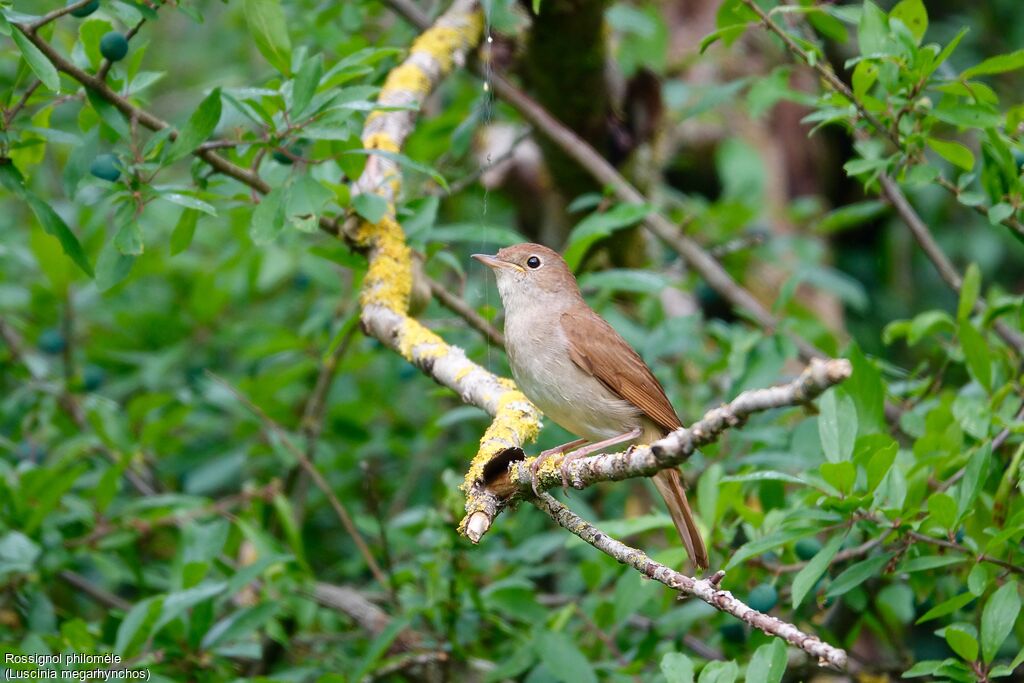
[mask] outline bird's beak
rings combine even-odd
[[[472,257],[473,258],[493,269],[505,269],[521,271],[524,270],[517,265],[503,260],[491,255],[481,254],[473,254]]]

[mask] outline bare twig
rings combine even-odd
[[[885,196],[891,202],[897,213],[908,227],[921,248],[935,267],[943,281],[955,292],[959,295],[963,281],[962,277],[938,246],[927,226],[910,204],[895,181],[884,172],[879,179]],[[1015,349],[1019,355],[1024,355],[1024,339],[1001,320],[996,319],[993,323],[993,328],[1005,342]],[[983,315],[988,308],[980,299],[974,302],[974,311]]]
[[[149,534],[156,529],[171,526],[179,526],[195,520],[214,515],[232,518],[232,510],[253,500],[271,501],[281,490],[281,482],[275,479],[265,486],[227,496],[205,506],[152,519],[131,519],[124,523],[102,522],[91,532],[85,536],[66,540],[65,547],[91,546],[101,539],[119,531],[132,531],[142,534]]]
[[[343,325],[342,336],[331,353],[322,360],[314,387],[305,405],[301,421],[301,428],[305,442],[305,451],[307,459],[311,462],[315,459],[316,447],[322,433],[326,414],[326,403],[328,394],[341,361],[347,353],[358,329],[356,319],[352,316]],[[307,490],[306,470],[301,465],[290,475],[286,490],[292,492],[293,506],[298,517],[302,518]]]
[[[319,604],[344,613],[363,629],[373,635],[379,635],[392,621],[392,617],[375,604],[361,592],[350,587],[334,585],[317,581],[310,596]],[[418,646],[421,639],[415,632],[407,629],[398,634],[395,639],[395,647],[400,650],[411,650]]]
[[[27,26],[28,30],[34,33],[47,24],[75,10],[82,8],[89,4],[93,0],[77,0],[44,15]]]
[[[800,47],[788,33],[764,10],[752,0],[742,0],[746,5],[758,15],[764,27],[782,40],[790,52],[817,72],[826,83],[836,92],[845,98],[856,108],[858,115],[889,140],[899,150],[905,152],[905,147],[899,137],[897,130],[885,126],[880,120],[864,107],[855,94],[835,73],[829,64],[818,58],[812,58],[807,51]],[[1024,225],[1012,215],[1000,221],[1004,226],[1024,237]],[[959,188],[940,175],[935,182],[959,199],[961,192]],[[979,204],[970,207],[978,213],[987,218],[989,211],[988,207]]]
[[[464,300],[451,292],[443,285],[433,279],[429,279],[429,284],[432,294],[444,307],[457,314],[472,328],[480,332],[488,342],[497,347],[504,348],[504,335]]]
[[[25,106],[32,95],[41,85],[41,81],[36,80],[25,91],[16,103],[9,109],[4,112],[3,117],[3,129],[8,129],[11,123]]]
[[[132,607],[132,603],[109,591],[93,583],[85,577],[71,570],[62,570],[57,574],[60,578],[71,586],[102,606],[108,609],[116,609],[127,611]]]
[[[911,530],[906,532],[906,535],[916,541],[926,543],[973,557],[978,561],[992,564],[1018,574],[1024,574],[1024,565],[1016,564],[995,558],[983,553],[976,553],[967,547],[955,542],[936,538]]]
[[[640,550],[628,546],[609,536],[581,518],[545,492],[531,501],[560,525],[591,545],[620,562],[634,568],[644,576],[657,581],[686,596],[694,596],[721,611],[732,615],[771,636],[778,637],[808,653],[822,665],[828,665],[843,671],[847,663],[847,655],[844,650],[834,647],[814,636],[803,632],[795,626],[772,616],[756,611],[719,586],[725,573],[719,572],[706,579],[698,579],[687,576],[653,560]]]
[[[235,396],[237,400],[259,418],[265,430],[274,434],[307,472],[315,484],[327,497],[339,520],[351,537],[371,572],[380,585],[389,591],[393,590],[392,583],[380,567],[348,512],[314,464],[307,458],[305,453],[296,445],[280,426],[258,406],[227,381],[207,370],[208,375]]]
[[[742,0],[746,5],[759,16],[765,28],[775,34],[783,41],[790,52],[812,67],[833,90],[845,98],[857,109],[858,115],[893,143],[897,149],[905,150],[896,132],[887,127],[862,104],[851,89],[841,80],[824,60],[811,58],[776,21],[753,0]],[[956,292],[960,292],[962,277],[938,246],[926,225],[907,200],[899,186],[887,173],[881,173],[880,178],[883,193],[892,204],[946,284]],[[1015,349],[1018,355],[1024,355],[1024,338],[999,319],[993,322],[994,329],[1005,342]],[[1024,226],[1011,217],[1003,220],[1004,225],[1024,235]],[[947,181],[938,183],[958,197],[959,189]],[[984,303],[978,300],[975,304],[975,310],[982,314],[986,309]],[[982,214],[987,216],[987,209],[983,208]]]

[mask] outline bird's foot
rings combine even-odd
[[[538,488],[539,476],[539,470],[543,463],[550,458],[563,452],[561,448],[555,448],[546,450],[540,453],[534,460],[531,465],[531,485],[534,495],[539,497],[540,493]]]

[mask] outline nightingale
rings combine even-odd
[[[501,249],[496,255],[472,255],[493,270],[505,312],[506,350],[513,375],[520,389],[543,413],[579,439],[541,453],[532,466],[535,480],[537,468],[544,460],[557,454],[564,455],[561,472],[565,484],[567,462],[617,444],[630,442],[650,443],[683,426],[663,389],[645,362],[611,325],[588,306],[569,267],[558,253],[542,245],[526,243]],[[652,479],[694,564],[703,569],[708,567],[707,549],[695,524],[677,468],[659,471]]]

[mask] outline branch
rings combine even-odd
[[[478,63],[476,67],[496,95],[504,100],[600,183],[610,187],[621,201],[636,203],[647,203],[646,198],[590,145],[550,114],[539,104],[510,82],[500,75],[487,71]],[[644,220],[644,226],[668,245],[714,289],[738,309],[746,312],[766,331],[773,332],[777,330],[779,321],[747,290],[735,281],[722,266],[695,241],[681,232],[676,225],[656,211],[652,211]],[[405,0],[384,0],[393,10],[415,26],[422,28],[427,24],[425,15]],[[806,340],[792,332],[786,331],[786,335],[797,347],[803,360],[826,357],[823,353]]]
[[[880,182],[885,195],[909,229],[926,255],[932,262],[944,282],[959,295],[963,280],[960,274],[938,246],[926,225],[910,204],[896,182],[886,173],[880,175]],[[996,319],[993,323],[993,327],[1003,340],[1017,351],[1018,355],[1024,355],[1024,339],[1001,320]],[[974,311],[983,316],[988,308],[980,299],[974,302]]]
[[[730,403],[711,410],[690,427],[680,429],[651,444],[633,447],[624,452],[598,455],[573,460],[566,466],[566,474],[574,488],[581,489],[599,482],[650,476],[662,470],[682,464],[698,448],[718,440],[727,429],[740,426],[752,414],[776,408],[804,404],[850,376],[852,369],[848,360],[837,359],[828,361],[814,360],[794,382],[770,388],[744,391]],[[534,458],[524,459],[519,451],[519,457],[509,456],[513,462],[508,468],[506,486],[497,490],[492,486],[471,516],[464,523],[472,532],[470,538],[476,542],[486,532],[501,509],[516,496],[531,496],[533,484],[531,467]],[[547,459],[537,472],[536,490],[544,491],[561,485],[562,477],[560,468],[565,456],[555,456]]]
[[[792,37],[764,10],[752,0],[742,0],[746,5],[758,15],[764,27],[779,37],[790,52],[814,69],[833,90],[845,98],[856,108],[858,115],[893,143],[895,147],[905,154],[905,149],[898,135],[898,131],[884,126],[879,119],[866,109],[853,92],[835,73],[831,67],[821,59],[812,57],[794,41]],[[1001,221],[1002,225],[1024,237],[1024,225],[1012,215]],[[960,189],[941,175],[934,181],[959,200]],[[970,207],[981,215],[987,217],[990,210],[983,205],[975,205]]]
[[[467,518],[473,514],[478,503],[489,503],[483,494],[483,471],[494,456],[532,440],[541,428],[538,411],[510,380],[496,376],[467,359],[463,350],[448,343],[407,314],[412,283],[412,261],[402,228],[396,220],[395,198],[400,188],[401,174],[396,161],[383,155],[371,155],[362,175],[353,185],[352,194],[375,193],[387,201],[387,213],[378,223],[357,220],[354,216],[344,225],[344,233],[368,253],[368,267],[360,297],[364,330],[384,343],[439,382],[457,391],[463,401],[481,407],[494,417],[467,472],[462,489],[467,493]],[[365,149],[398,152],[412,129],[415,115],[431,90],[479,39],[483,20],[474,0],[456,0],[445,14],[413,43],[408,59],[389,73],[378,99],[381,109],[369,115],[361,138]]]
[[[258,417],[265,429],[277,436],[282,444],[296,459],[327,498],[343,526],[349,534],[374,577],[383,588],[393,592],[392,582],[380,567],[348,512],[314,464],[299,447],[295,445],[283,429],[258,406],[228,382],[208,370],[208,375],[231,393],[247,408]]]
[[[887,127],[860,102],[852,91],[823,60],[811,58],[769,14],[752,0],[743,0],[744,4],[757,14],[765,28],[779,37],[790,52],[809,65],[817,72],[831,89],[849,101],[856,109],[858,114],[880,133],[888,138],[901,152],[906,153],[897,133]],[[910,204],[896,182],[884,172],[880,177],[883,193],[892,204],[944,281],[953,291],[959,294],[962,282],[962,278],[950,261],[946,258],[923,221]],[[995,331],[1020,355],[1024,355],[1024,339],[1001,320],[996,320],[993,324]],[[1001,223],[1024,236],[1024,226],[1014,219],[1008,218]],[[938,183],[956,196],[960,191],[952,184],[945,181]],[[987,310],[984,303],[977,301],[974,309],[981,315]],[[987,215],[987,208],[981,207],[980,213]]]
[[[730,614],[769,635],[780,638],[808,653],[822,665],[829,665],[838,670],[844,670],[847,663],[846,651],[834,647],[780,619],[754,610],[719,586],[724,576],[721,571],[706,580],[689,577],[653,560],[640,550],[628,546],[609,536],[581,518],[545,492],[531,501],[560,525],[591,545],[620,562],[634,568],[644,576],[657,581],[686,596],[694,596],[720,611]]]
[[[504,348],[505,343],[503,334],[466,302],[462,299],[449,291],[444,285],[431,278],[428,282],[432,293],[439,303],[465,320],[468,325],[481,333],[490,344],[499,348]]]

